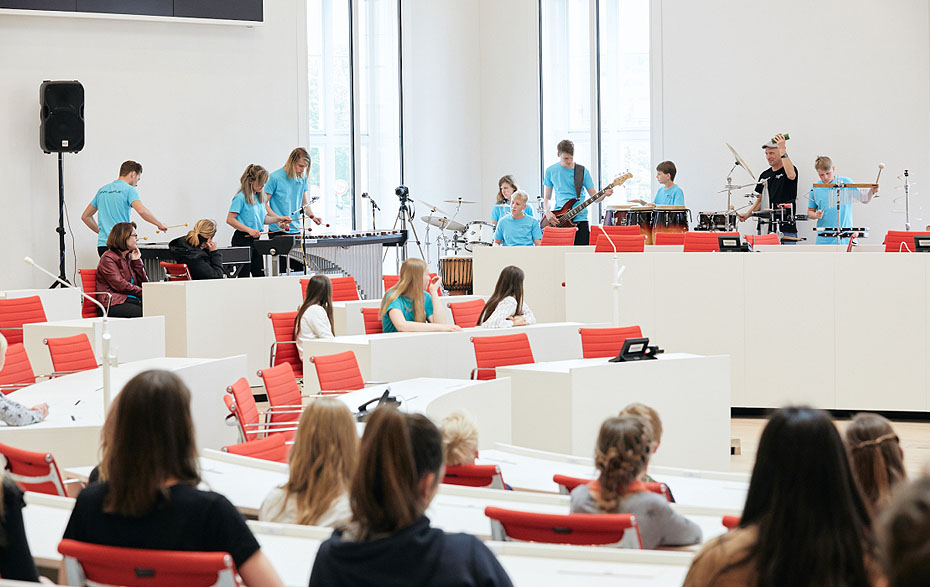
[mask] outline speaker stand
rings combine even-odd
[[[63,167],[63,153],[59,151],[58,156],[59,201],[59,211],[58,226],[56,230],[59,236],[59,279],[70,284],[66,274],[65,259],[66,246],[65,245],[64,210],[64,190]],[[50,289],[57,287],[64,287],[59,281],[55,281],[49,288]]]

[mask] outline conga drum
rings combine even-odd
[[[445,256],[440,259],[439,265],[441,280],[444,289],[452,295],[464,295],[471,294],[473,285],[473,266],[471,257],[453,256]]]
[[[653,245],[653,229],[655,214],[653,207],[631,207],[624,220],[624,225],[634,226],[639,225],[641,234],[646,235],[645,244],[649,245]]]
[[[680,233],[688,231],[690,216],[690,211],[683,206],[656,206],[653,222],[653,238],[656,233],[661,232]]]
[[[617,226],[624,225],[626,217],[632,206],[628,204],[622,205],[606,205],[603,221],[603,226]]]

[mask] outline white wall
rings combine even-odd
[[[0,16],[0,166],[6,185],[3,225],[6,244],[0,259],[0,289],[42,286],[49,282],[20,261],[27,254],[57,273],[57,156],[43,154],[38,145],[38,88],[43,79],[78,79],[85,85],[86,148],[79,154],[65,154],[66,201],[73,231],[68,234],[68,273],[73,272],[72,250],[77,250],[77,267],[96,267],[96,235],[80,223],[80,214],[100,186],[116,178],[120,163],[127,158],[140,161],[145,168],[139,191],[145,204],[167,225],[188,222],[204,217],[215,219],[225,227],[226,211],[243,169],[252,161],[276,170],[300,139],[298,131],[298,56],[303,50],[298,32],[301,0],[276,0],[265,3],[265,24],[251,28],[184,23],[60,18],[45,16]],[[154,236],[154,227],[143,222],[139,235]],[[227,243],[232,229],[224,228],[217,238]],[[168,236],[180,236],[182,229],[175,229]]]

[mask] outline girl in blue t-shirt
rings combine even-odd
[[[387,291],[383,297],[379,316],[382,320],[383,332],[394,332],[457,331],[462,329],[455,324],[446,324],[442,312],[434,313],[434,308],[439,307],[439,277],[430,278],[426,264],[422,259],[411,258],[404,261],[400,270],[398,283]]]
[[[250,164],[243,173],[240,179],[240,190],[233,198],[226,220],[227,224],[235,229],[231,242],[232,246],[251,246],[251,264],[239,272],[239,277],[264,276],[263,259],[256,249],[254,243],[260,238],[266,224],[278,224],[286,229],[289,218],[266,213],[263,192],[264,187],[269,177],[268,171],[260,165]]]

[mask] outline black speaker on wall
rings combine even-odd
[[[45,153],[80,152],[84,146],[84,88],[79,81],[52,81],[46,80],[40,85],[39,98],[41,107],[40,116],[40,146]]]

